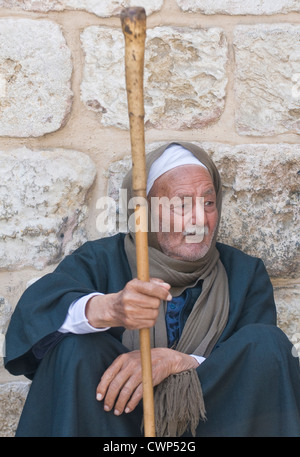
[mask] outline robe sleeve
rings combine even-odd
[[[6,369],[14,375],[23,374],[31,379],[39,363],[39,359],[32,349],[39,341],[45,341],[60,328],[64,321],[71,303],[88,294],[98,292],[107,293],[118,290],[108,286],[110,274],[109,267],[111,254],[116,257],[116,253],[102,247],[96,242],[87,242],[80,248],[64,259],[52,273],[46,275],[34,283],[25,291],[20,299],[12,316],[6,335],[6,356],[4,360]],[[117,336],[123,332],[118,328],[109,330]]]

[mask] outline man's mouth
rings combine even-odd
[[[185,229],[182,233],[185,238],[186,243],[199,243],[203,241],[204,237],[204,236],[209,234],[209,230],[207,226],[201,226],[196,225],[189,227],[185,228]]]

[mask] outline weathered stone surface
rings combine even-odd
[[[81,84],[81,97],[87,108],[98,113],[102,124],[106,126],[112,125],[123,128],[128,126],[127,102],[125,88],[124,49],[124,39],[121,31],[106,27],[92,26],[85,29],[81,35],[81,39],[85,57],[83,80]]]
[[[299,232],[300,228],[299,205],[299,190],[300,172],[299,167],[300,145],[278,144],[274,145],[260,144],[251,144],[235,146],[230,146],[214,143],[197,143],[211,154],[221,174],[223,185],[223,205],[219,239],[248,253],[263,259],[270,275],[274,277],[284,276],[295,277],[299,276]],[[109,169],[108,174],[109,183],[108,188],[109,195],[118,203],[120,183],[131,163],[129,158],[113,164]],[[149,145],[148,150],[156,148],[161,144]]]
[[[236,115],[235,120],[238,133],[242,135],[270,136],[283,133],[300,133],[300,54],[299,50],[300,32],[300,26],[288,24],[261,24],[254,26],[238,26],[235,30],[234,44],[236,68],[235,75]]]
[[[168,128],[173,129],[202,128],[217,121],[224,110],[225,96],[227,81],[226,71],[227,53],[227,42],[221,29],[213,28],[207,30],[169,27],[158,27],[147,30],[144,79],[145,93],[145,128],[154,127],[158,129]],[[92,26],[85,29],[81,36],[85,57],[84,77],[81,86],[81,98],[88,108],[98,113],[102,124],[106,126],[115,126],[128,129],[127,97],[125,87],[124,48],[124,38],[121,31],[104,27]]]
[[[206,29],[196,29],[159,27],[151,30],[147,33],[148,41],[145,56],[146,61],[145,68],[145,92],[146,126],[160,128],[184,129],[189,128],[202,128],[217,121],[224,110],[227,80],[226,72],[227,54],[227,42],[222,30],[216,28]]]
[[[0,411],[0,437],[13,437],[15,433],[23,406],[27,395],[30,383],[26,382],[8,382],[10,383],[0,384],[0,402],[1,406]]]
[[[288,336],[293,343],[300,343],[300,289],[299,285],[290,286],[288,285],[284,287],[274,287],[274,293],[278,314],[278,325]]]
[[[42,0],[44,1],[36,0],[0,0],[0,7],[21,9],[29,11],[49,12],[50,11],[77,10],[89,12],[101,17],[106,17],[119,14],[124,7],[133,6],[141,6],[145,8],[147,15],[159,10],[163,4],[163,0],[100,0]]]
[[[220,232],[220,239],[226,243],[233,245],[251,254],[262,258],[271,276],[286,276],[295,277],[299,276],[299,232],[300,228],[299,207],[299,184],[300,178],[299,167],[300,145],[279,144],[271,145],[263,144],[241,145],[233,147],[213,144],[202,145],[212,152],[213,158],[221,174],[224,188],[223,214]]]
[[[198,12],[204,14],[218,14],[241,15],[266,15],[295,12],[299,12],[300,8],[298,0],[260,0],[259,2],[255,2],[252,0],[237,1],[227,0],[177,0],[177,4],[183,11],[194,12]]]
[[[1,43],[0,52],[0,136],[24,137],[39,136],[55,131],[64,126],[67,120],[72,104],[71,78],[72,70],[71,55],[59,26],[53,22],[46,20],[35,20],[19,18],[1,18],[0,23],[0,39]]]
[[[82,243],[86,238],[84,225],[87,209],[85,202],[87,192],[93,182],[95,175],[95,167],[90,158],[85,154],[75,151],[59,149],[39,151],[33,151],[26,148],[22,148],[8,152],[0,152],[0,248],[1,252],[0,263],[0,269],[16,269],[31,265],[39,270],[49,264],[58,261],[62,256]]]

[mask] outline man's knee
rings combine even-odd
[[[274,360],[274,358],[277,360],[290,356],[292,352],[292,345],[283,331],[274,325],[260,324],[249,324],[240,329],[237,334],[245,346],[251,348],[255,353],[260,355],[260,357],[267,361]]]
[[[120,341],[115,338],[107,332],[101,332],[97,333],[93,333],[80,335],[71,334],[67,334],[59,344],[54,349],[50,355],[51,360],[55,359],[57,365],[61,364],[66,371],[67,367],[73,370],[77,370],[78,366],[82,370],[92,370],[103,371],[122,353],[127,351]]]

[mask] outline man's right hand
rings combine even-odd
[[[161,300],[171,300],[171,296],[169,292],[170,285],[159,279],[152,278],[149,283],[135,279],[128,282],[124,288],[120,292],[104,295],[98,295],[91,298],[86,305],[85,313],[90,325],[96,328],[115,327],[124,327],[128,329],[133,329],[150,328],[154,326],[158,315]]]

